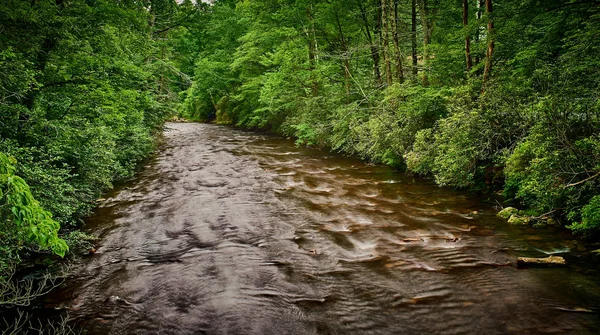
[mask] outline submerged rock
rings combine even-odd
[[[521,267],[526,266],[563,266],[567,264],[564,258],[559,256],[550,256],[545,258],[537,258],[519,257],[517,261],[517,266]]]
[[[507,207],[497,213],[497,217],[498,216],[504,219],[508,219],[512,216],[517,214],[518,212],[518,210],[516,208],[512,207]]]

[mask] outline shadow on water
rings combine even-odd
[[[46,305],[66,307],[76,324],[89,334],[204,334],[320,334],[595,333],[599,325],[600,282],[598,272],[569,250],[568,237],[557,231],[511,227],[495,218],[495,210],[475,197],[436,186],[428,182],[328,152],[295,147],[291,141],[213,125],[193,124],[169,124],[163,150],[133,182],[110,194],[87,222],[87,231],[101,236],[98,252],[81,263],[69,284],[51,296]],[[514,264],[517,256],[542,256],[555,253],[564,253],[572,267],[518,270]]]

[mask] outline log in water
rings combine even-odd
[[[101,236],[97,253],[86,259],[75,273],[76,279],[59,292],[61,304],[69,309],[71,318],[89,334],[410,334],[593,333],[598,327],[599,280],[595,270],[577,271],[576,267],[516,269],[517,256],[545,257],[549,254],[567,252],[566,241],[555,231],[510,226],[495,217],[494,209],[471,196],[377,166],[322,151],[295,147],[292,142],[267,135],[253,134],[210,124],[168,124],[164,148],[135,181],[109,195],[86,224],[88,231]]]

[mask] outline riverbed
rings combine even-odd
[[[422,179],[326,151],[296,147],[291,140],[214,125],[190,123],[168,123],[163,148],[135,180],[109,194],[86,224],[86,231],[99,237],[97,252],[76,265],[73,278],[52,296],[53,302],[67,310],[75,325],[88,334],[453,334],[595,333],[599,328],[600,279],[596,270],[586,267],[577,251],[569,247],[569,235],[559,229],[516,228],[495,217],[496,209],[482,199],[464,192],[442,188]],[[515,260],[520,256],[544,257],[551,254],[564,255],[569,267],[517,269]]]

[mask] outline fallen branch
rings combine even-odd
[[[19,281],[15,279],[13,279],[14,271],[11,271],[7,278],[0,279],[0,307],[28,307],[34,299],[45,295],[63,283],[64,277],[60,276],[56,276],[46,272],[40,279],[27,278]]]

